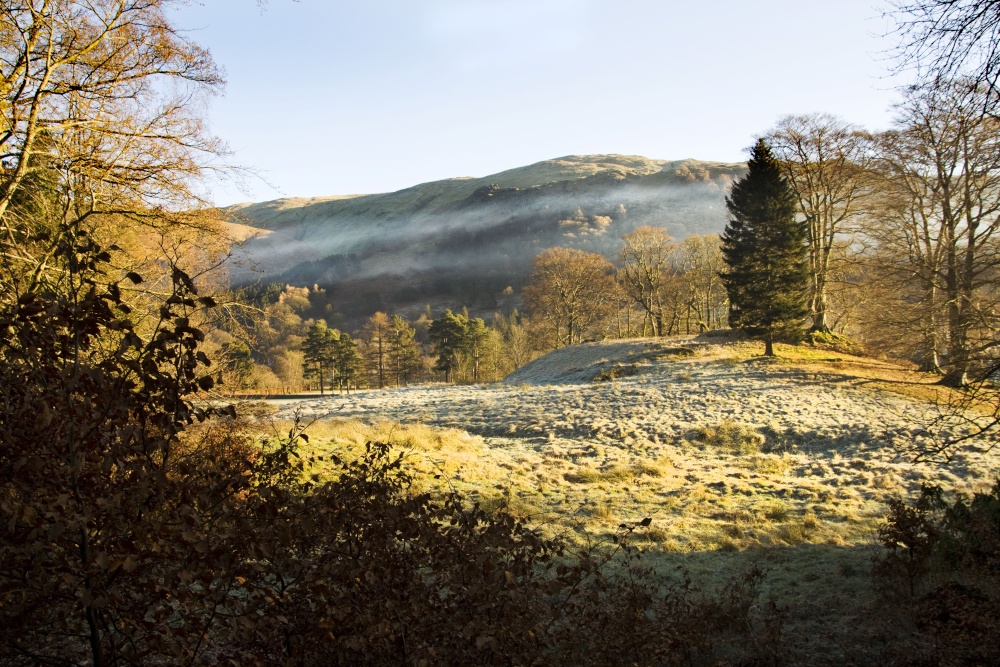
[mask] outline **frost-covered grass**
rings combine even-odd
[[[358,452],[367,439],[388,439],[407,452],[411,465],[422,472],[421,487],[454,487],[486,507],[508,506],[538,525],[583,544],[607,540],[621,523],[651,518],[652,525],[635,533],[654,568],[669,574],[681,566],[709,583],[743,559],[761,559],[769,569],[771,591],[795,610],[794,623],[800,632],[849,631],[844,609],[865,597],[873,538],[889,496],[915,494],[924,481],[959,490],[981,489],[1000,473],[1000,455],[966,450],[949,467],[911,462],[893,446],[941,436],[920,422],[937,414],[928,399],[939,394],[931,379],[890,363],[808,348],[778,347],[779,360],[761,359],[758,343],[719,344],[689,338],[665,342],[648,340],[598,343],[561,350],[534,362],[498,385],[417,387],[332,396],[281,407],[276,418],[312,420],[310,447],[317,451]],[[603,372],[617,364],[634,366],[638,372],[621,376]]]
[[[934,410],[913,387],[925,392],[929,382],[899,366],[807,348],[780,347],[778,361],[754,357],[755,343],[715,345],[688,339],[667,342],[643,340],[591,344],[560,350],[527,366],[500,385],[417,387],[329,396],[282,407],[277,418],[309,420],[313,446],[360,445],[368,439],[388,439],[410,453],[411,461],[482,501],[504,494],[538,510],[540,522],[591,535],[606,534],[622,522],[651,517],[662,538],[649,541],[670,551],[696,551],[804,543],[857,544],[868,541],[889,495],[914,493],[924,481],[967,490],[989,482],[999,469],[997,456],[966,452],[947,468],[909,462],[892,444],[934,437],[913,420]],[[638,374],[598,381],[602,369],[628,361],[642,369]],[[787,507],[780,516],[761,508],[777,502]],[[808,527],[791,529],[808,518]]]

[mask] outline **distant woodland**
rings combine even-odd
[[[897,8],[914,48],[940,49],[939,75],[901,93],[893,128],[879,134],[826,114],[785,117],[762,131],[749,168],[713,167],[700,179],[715,199],[717,227],[697,232],[644,189],[644,212],[598,209],[566,179],[537,189],[481,188],[444,202],[448,225],[410,239],[387,234],[409,224],[401,216],[371,223],[386,245],[315,257],[323,282],[295,260],[258,283],[234,275],[233,214],[199,198],[199,179],[225,146],[209,133],[197,101],[223,85],[211,55],[169,24],[166,0],[35,0],[0,4],[0,663],[9,665],[326,664],[776,664],[780,603],[759,600],[761,572],[750,568],[717,592],[699,592],[684,582],[664,589],[640,563],[630,535],[650,520],[623,523],[609,543],[574,552],[506,508],[486,508],[457,494],[430,492],[387,443],[371,442],[357,459],[329,455],[327,477],[311,474],[321,455],[302,453],[308,430],[270,431],[255,405],[227,400],[240,392],[356,391],[428,382],[491,383],[552,349],[602,339],[712,332],[733,326],[752,338],[809,343],[911,361],[972,401],[991,401],[1000,325],[1000,127],[994,61],[985,70],[949,69],[951,31],[923,19],[959,20],[954,13],[981,7],[994,20],[983,28],[974,13],[962,25],[970,39],[985,34],[995,48],[998,3],[925,1]],[[889,507],[878,561],[886,581],[914,581],[937,562],[974,572],[975,593],[948,587],[942,614],[972,614],[982,625],[935,626],[968,664],[986,664],[974,649],[996,645],[997,493],[996,489],[973,502],[933,496]],[[394,243],[438,284],[379,292]],[[509,202],[501,227],[463,223],[471,198],[487,200],[469,219]],[[527,216],[523,208],[557,190],[568,208],[552,218]],[[511,270],[467,281],[480,253],[499,255]],[[900,605],[901,625],[918,627],[934,610]],[[609,171],[585,176],[630,188],[639,177]],[[639,175],[674,181],[684,164]],[[507,243],[517,226],[539,244]]]
[[[876,134],[829,115],[787,116],[760,135],[772,149],[795,200],[796,219],[804,226],[808,277],[806,330],[824,341],[843,336],[872,354],[915,361],[922,369],[942,373],[947,383],[962,385],[992,361],[998,323],[996,281],[1000,201],[996,119],[981,112],[991,95],[990,90],[963,81],[907,90],[898,106],[896,126]],[[407,381],[442,379],[441,350],[427,333],[449,308],[465,322],[482,319],[483,339],[446,354],[449,381],[495,381],[540,353],[565,345],[610,337],[659,336],[726,328],[732,304],[719,275],[725,271],[718,234],[672,238],[664,226],[644,225],[620,236],[614,249],[597,252],[566,242],[536,252],[520,283],[463,280],[443,269],[434,299],[439,308],[404,306],[397,312],[381,306],[394,303],[393,295],[373,295],[368,304],[383,317],[405,319],[424,362],[407,375]],[[242,300],[255,303],[262,318],[245,324],[243,339],[250,347],[254,367],[240,382],[247,386],[299,386],[310,371],[299,363],[296,351],[313,321],[353,332],[369,372],[359,373],[357,382],[385,386],[371,374],[385,363],[372,355],[371,321],[343,312],[337,289],[275,283],[266,288],[244,288]],[[559,221],[559,229],[605,236],[614,226],[612,217],[588,216],[580,209],[575,216]],[[488,256],[495,246],[485,242],[481,251]]]

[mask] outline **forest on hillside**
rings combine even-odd
[[[795,198],[797,219],[806,226],[808,330],[826,342],[843,336],[873,355],[913,361],[923,370],[944,373],[950,383],[964,384],[992,363],[998,327],[996,275],[1000,264],[1000,152],[996,119],[981,111],[991,98],[990,89],[960,81],[907,90],[898,105],[896,126],[878,134],[829,115],[788,116],[760,134],[772,148]],[[705,235],[673,240],[663,227],[644,226],[622,236],[613,263],[600,253],[558,245],[538,252],[524,286],[484,284],[475,303],[453,302],[437,311],[381,313],[381,299],[373,298],[368,318],[405,318],[416,356],[405,381],[441,378],[441,350],[428,335],[434,321],[465,308],[464,321],[482,320],[483,333],[444,363],[459,381],[496,381],[535,356],[563,345],[611,337],[658,336],[726,328],[731,305],[719,275],[724,268],[719,235]],[[243,300],[257,303],[259,318],[233,330],[224,324],[212,339],[229,348],[244,342],[251,352],[236,386],[300,386],[315,374],[296,354],[310,326],[321,319],[329,328],[350,329],[352,320],[338,310],[338,296],[323,289],[274,284],[263,290],[244,290]],[[352,331],[368,370],[351,381],[372,386],[386,386],[379,331],[370,321]],[[581,214],[559,224],[577,230],[608,224]],[[371,368],[382,369],[374,383]]]
[[[494,294],[496,313],[453,308],[415,313],[372,312],[355,328],[338,315],[337,295],[315,286],[233,290],[224,266],[231,245],[224,213],[202,198],[199,184],[226,149],[209,131],[199,101],[221,89],[223,76],[210,54],[170,25],[167,0],[40,0],[0,4],[0,575],[0,663],[10,665],[258,664],[263,665],[460,664],[781,664],[793,661],[780,632],[788,609],[763,594],[764,571],[753,562],[715,590],[701,590],[686,577],[666,579],[644,562],[635,538],[652,520],[623,520],[605,541],[581,547],[532,525],[509,498],[489,506],[422,477],[399,448],[374,438],[353,452],[308,450],[310,432],[297,419],[279,432],[258,403],[227,400],[238,389],[387,387],[432,379],[473,383],[496,380],[548,350],[596,339],[710,331],[732,326],[771,345],[775,336],[910,360],[952,390],[956,400],[933,407],[959,420],[971,404],[986,420],[969,420],[977,435],[991,435],[1000,414],[995,385],[1000,255],[1000,168],[995,49],[983,70],[948,69],[965,53],[995,43],[996,2],[928,0],[897,8],[912,50],[939,55],[931,78],[902,94],[896,127],[878,134],[825,115],[787,117],[762,132],[747,174],[731,190],[725,234],[672,239],[662,227],[644,226],[622,236],[617,261],[577,248],[548,247],[533,258],[529,281]],[[947,495],[929,484],[920,498],[894,498],[878,531],[873,582],[892,630],[856,659],[901,664],[989,664],[997,638],[1000,485],[970,496]],[[740,456],[745,434],[730,427],[704,432],[705,444]],[[604,220],[567,218],[567,229],[600,228]],[[667,463],[653,462],[637,474],[663,474]]]

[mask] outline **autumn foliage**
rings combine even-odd
[[[570,554],[561,541],[542,535],[505,510],[487,511],[455,493],[438,495],[414,491],[404,456],[376,442],[357,460],[343,460],[335,453],[303,460],[296,445],[308,436],[296,428],[282,437],[261,437],[252,416],[196,399],[213,384],[192,315],[214,305],[182,270],[173,270],[171,293],[161,305],[159,323],[148,335],[135,331],[120,284],[142,281],[135,273],[113,281],[104,272],[116,249],[104,248],[79,231],[67,230],[59,250],[69,277],[5,303],[0,311],[0,439],[0,662],[7,664],[280,664],[284,665],[469,664],[670,664],[717,656],[717,644],[739,652],[756,621],[748,617],[758,575],[737,579],[722,599],[706,597],[685,582],[665,583],[641,570],[627,536],[649,523],[624,524],[609,549]]]

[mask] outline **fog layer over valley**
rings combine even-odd
[[[745,171],[744,165],[695,161],[664,161],[632,156],[566,156],[480,178],[458,178],[418,185],[395,193],[282,200],[233,206],[229,210],[235,220],[263,230],[236,253],[239,260],[230,269],[234,284],[279,281],[293,284],[329,286],[344,297],[344,312],[370,313],[375,310],[423,303],[438,297],[476,307],[493,308],[497,296],[508,284],[518,288],[526,279],[534,255],[546,248],[563,245],[616,257],[622,235],[644,225],[662,226],[677,240],[693,234],[720,233],[725,224],[724,196],[731,182]]]

